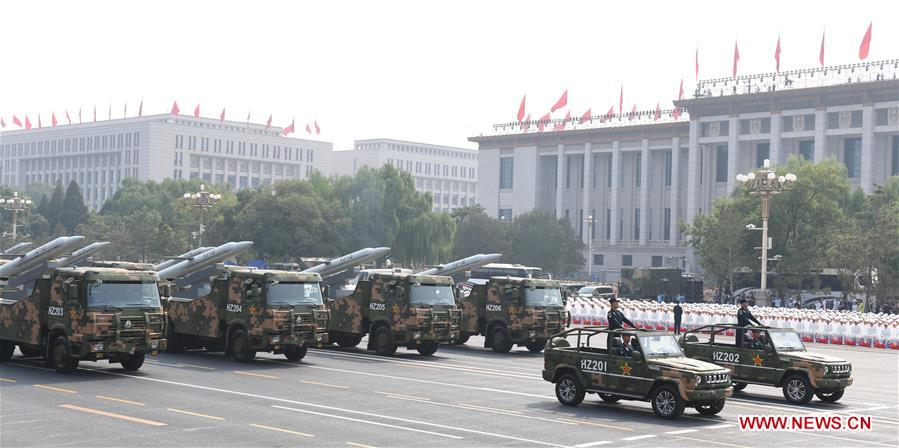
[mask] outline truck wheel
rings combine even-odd
[[[571,373],[565,373],[557,380],[555,387],[556,396],[560,403],[567,406],[576,406],[582,402],[585,396],[586,391],[580,383],[575,375]]]
[[[247,362],[251,361],[255,358],[256,352],[251,349],[249,339],[245,330],[239,329],[233,332],[231,340],[231,352],[234,359],[240,362]]]
[[[713,402],[695,406],[695,408],[701,415],[705,415],[709,416],[716,415],[723,410],[725,403],[725,399],[721,399]]]
[[[455,343],[455,345],[462,345],[466,344],[469,339],[471,335],[463,333],[460,337]]]
[[[423,342],[417,347],[417,351],[424,356],[430,356],[434,354],[438,349],[439,345],[437,341],[426,341],[428,342]]]
[[[615,403],[619,401],[622,398],[616,395],[601,393],[600,393],[598,394],[601,400],[607,403]]]
[[[391,356],[397,351],[397,345],[393,340],[393,336],[390,331],[386,326],[381,326],[374,332],[374,348],[377,354],[383,356]]]
[[[290,361],[295,362],[299,361],[305,357],[308,351],[308,347],[304,345],[305,346],[290,346],[284,348],[284,354],[286,358]]]
[[[838,401],[842,397],[844,393],[844,389],[828,392],[819,391],[814,394],[822,401],[830,403]]]
[[[733,382],[732,385],[734,392],[739,392],[745,389],[748,385],[748,383],[742,382]]]
[[[53,341],[52,349],[50,359],[51,367],[60,373],[70,373],[77,369],[79,363],[77,359],[73,359],[68,352],[67,341],[64,336],[57,336]]]
[[[139,369],[143,365],[145,358],[145,354],[141,353],[136,353],[133,355],[131,355],[124,358],[120,362],[125,371],[135,371]]]
[[[652,396],[652,407],[657,416],[667,419],[672,419],[681,415],[684,411],[685,405],[675,388],[669,385],[663,385],[656,389]]]
[[[361,336],[353,336],[341,333],[331,333],[334,335],[334,339],[338,346],[345,348],[349,348],[357,346],[361,340]]]
[[[175,328],[170,319],[166,326],[166,353],[179,353],[183,351],[183,346],[179,340],[175,331]]]
[[[783,396],[790,402],[796,404],[806,404],[811,400],[814,394],[808,379],[802,374],[791,374],[785,381],[783,385]]]
[[[8,361],[12,358],[15,348],[15,344],[7,341],[0,341],[0,362],[4,362]]]
[[[540,340],[536,341],[529,342],[525,345],[529,351],[533,353],[537,353],[541,352],[545,348],[546,342],[545,340]]]
[[[498,353],[508,353],[512,347],[512,343],[504,326],[498,326],[493,328],[491,335],[491,346],[494,351]]]

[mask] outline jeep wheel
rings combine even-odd
[[[299,361],[305,357],[308,351],[308,347],[304,345],[302,346],[293,346],[285,347],[283,353],[287,359],[292,362],[296,362]]]
[[[739,392],[745,389],[748,385],[748,383],[742,382],[734,382],[732,383],[733,391],[735,392]]]
[[[417,347],[417,351],[422,355],[425,356],[430,356],[434,354],[438,350],[439,344],[437,341],[427,341],[422,343]]]
[[[571,373],[564,373],[558,380],[555,386],[556,396],[560,403],[567,406],[577,406],[583,401],[586,392],[583,386],[581,386],[575,375]]]
[[[814,394],[808,379],[802,374],[791,374],[786,380],[783,385],[783,396],[790,402],[796,404],[806,404],[811,400]]]
[[[139,369],[143,364],[146,356],[142,353],[136,353],[133,355],[131,355],[124,358],[120,362],[125,371],[135,371]]]
[[[68,352],[67,339],[63,336],[57,336],[53,341],[52,349],[50,359],[50,367],[60,373],[70,373],[77,369],[79,363],[77,359],[70,357]]]
[[[491,348],[498,353],[508,353],[512,347],[512,343],[504,326],[497,326],[492,330],[491,337]]]
[[[695,408],[700,414],[708,416],[716,415],[723,410],[725,403],[725,399],[721,399],[714,402],[698,405],[695,406]]]
[[[533,353],[537,353],[541,352],[545,348],[546,342],[545,340],[540,340],[536,341],[529,342],[525,345],[529,351]]]
[[[654,411],[659,417],[667,419],[672,419],[681,415],[684,411],[685,405],[675,388],[669,385],[665,385],[657,388],[652,397],[652,406]]]
[[[607,403],[616,403],[620,401],[621,397],[615,395],[602,393],[597,394],[601,400]]]
[[[8,361],[12,358],[15,348],[15,344],[7,341],[0,341],[0,362],[4,362]]]
[[[183,346],[179,340],[175,332],[175,328],[171,320],[168,320],[166,327],[166,353],[179,353],[183,351]]]
[[[236,361],[243,362],[247,362],[252,361],[255,357],[256,351],[251,350],[249,341],[246,331],[239,329],[232,334],[230,350],[233,357]]]
[[[374,332],[374,344],[373,344],[376,354],[383,356],[391,356],[397,351],[397,345],[393,340],[393,336],[387,326],[381,326]]]
[[[839,390],[827,392],[821,391],[815,393],[816,396],[822,401],[830,403],[838,401],[842,397],[844,393],[844,389]]]

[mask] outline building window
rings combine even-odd
[[[633,232],[634,238],[632,238],[636,240],[640,239],[640,210],[641,209],[637,208],[634,211],[634,223]]]
[[[570,188],[571,172],[571,157],[566,157],[562,156],[565,164],[566,172],[566,177],[565,188],[568,189]]]
[[[605,239],[610,241],[611,237],[611,211],[610,209],[606,209],[605,230]]]
[[[565,220],[569,222],[570,225],[570,211],[569,209],[565,209]]]
[[[671,186],[672,176],[672,151],[665,151],[664,168],[664,186]]]
[[[599,158],[596,154],[592,158],[592,170],[591,168],[592,176],[592,188],[596,188],[597,186],[598,170],[598,162]]]
[[[498,216],[501,221],[507,222],[511,222],[512,218],[512,209],[499,209],[499,211]]]
[[[508,189],[513,187],[513,165],[514,159],[511,157],[504,157],[500,159],[500,189]]]
[[[756,167],[763,167],[765,159],[770,159],[770,143],[760,143],[756,145]]]
[[[663,257],[654,255],[655,256],[651,256],[651,267],[662,267],[663,265]]]
[[[716,182],[727,182],[728,178],[728,149],[727,145],[718,145],[716,148],[716,173],[715,178]]]
[[[637,153],[635,157],[635,170],[634,174],[635,180],[635,186],[640,188],[642,179],[642,172],[641,168],[642,164],[642,154]]]
[[[631,255],[622,255],[622,260],[621,265],[624,266],[632,266],[633,264],[633,256]]]
[[[670,240],[671,236],[670,232],[671,214],[671,208],[664,208],[663,225],[663,240]]]
[[[607,168],[606,172],[607,178],[607,187],[611,188],[612,184],[612,175],[613,155],[611,154],[610,153],[607,159]]]
[[[593,257],[593,265],[596,266],[602,266],[604,263],[604,255],[602,254],[594,254]]]
[[[844,155],[843,162],[847,169],[849,178],[856,178],[860,177],[861,157],[861,139],[854,138],[844,140]]]
[[[813,161],[814,159],[814,140],[804,140],[799,142],[799,155],[806,160]]]
[[[618,237],[617,235],[618,240],[623,240],[624,218],[624,209],[620,207],[618,218],[619,218],[618,227],[618,232],[619,230]]]

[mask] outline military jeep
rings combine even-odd
[[[603,402],[613,403],[622,400],[650,401],[657,416],[668,419],[675,418],[682,414],[686,406],[694,407],[701,415],[716,415],[723,409],[726,398],[732,394],[730,373],[725,369],[710,363],[686,358],[673,335],[667,332],[629,329],[610,330],[603,326],[587,326],[558,333],[549,340],[545,349],[543,379],[554,383],[557,398],[565,406],[575,406],[581,403],[587,393],[596,393]]]
[[[807,352],[798,334],[793,329],[764,327],[741,327],[731,324],[717,324],[701,327],[684,333],[679,342],[688,357],[712,362],[730,369],[736,392],[742,391],[750,383],[778,387],[782,387],[784,396],[790,403],[807,404],[815,395],[824,402],[835,402],[841,398],[845,388],[852,384],[851,363],[837,358]],[[740,347],[726,333],[745,332]]]

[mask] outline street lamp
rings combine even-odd
[[[188,204],[196,208],[199,218],[198,247],[203,245],[203,241],[202,239],[204,230],[204,217],[205,211],[211,207],[223,197],[219,194],[216,194],[205,190],[205,185],[201,184],[198,192],[192,193],[184,193],[183,197]]]
[[[588,277],[591,282],[593,279],[592,273],[593,269],[593,261],[592,246],[593,236],[592,229],[595,223],[595,220],[592,214],[589,214],[584,221],[585,224],[587,224],[588,254]]]
[[[27,198],[18,196],[18,192],[14,192],[12,198],[0,198],[0,206],[12,213],[12,240],[15,241],[17,237],[17,216],[19,212],[24,212],[28,207],[32,205],[32,201]]]
[[[768,236],[769,203],[770,197],[785,190],[790,190],[797,179],[796,175],[791,173],[779,176],[771,169],[769,160],[765,159],[762,168],[754,172],[737,175],[736,180],[740,182],[742,189],[752,195],[757,195],[761,197],[762,234],[761,255],[761,288],[764,292],[767,288],[767,265],[768,259],[767,252],[769,248]],[[746,229],[754,230],[755,226],[749,224]]]

